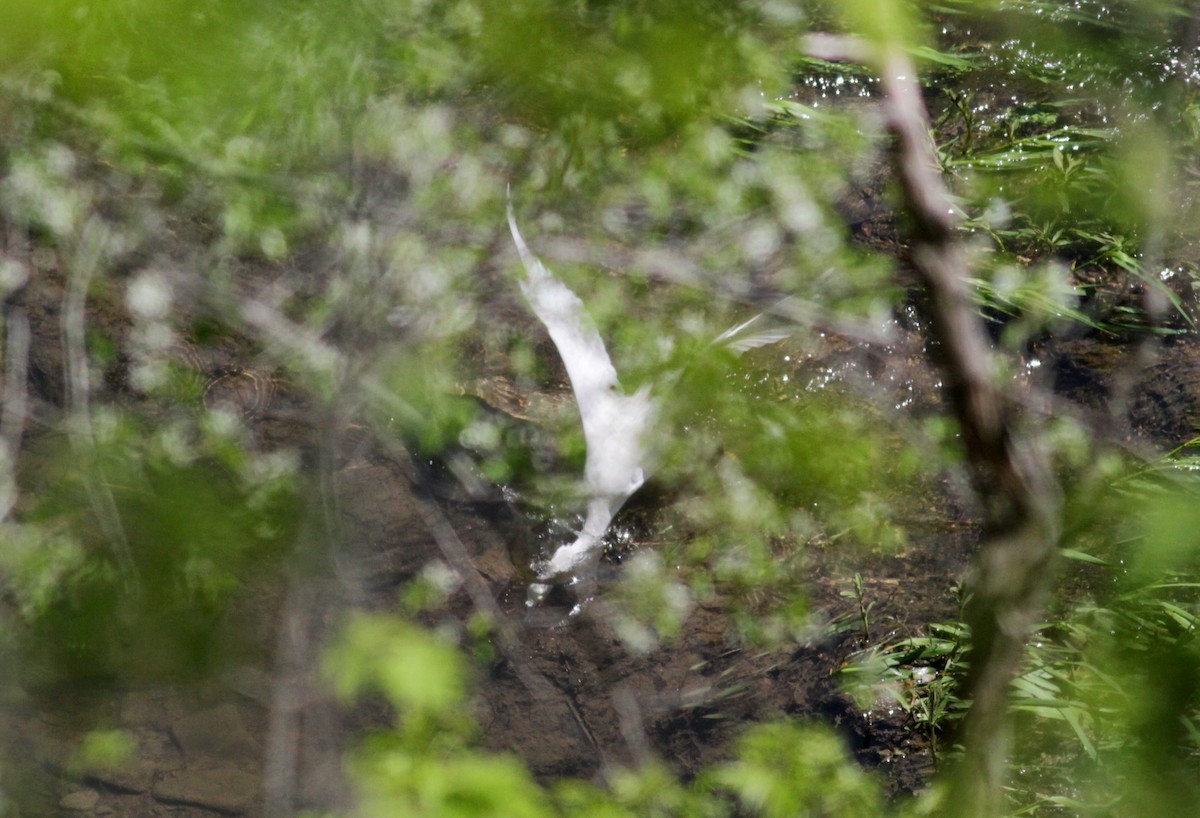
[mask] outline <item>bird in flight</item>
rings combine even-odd
[[[544,325],[565,366],[582,422],[586,447],[585,486],[587,509],[583,525],[573,542],[558,547],[549,559],[534,566],[539,581],[530,586],[530,604],[537,604],[548,591],[551,583],[564,582],[577,586],[584,598],[593,591],[606,530],[627,499],[643,484],[650,466],[647,435],[657,413],[657,402],[646,386],[629,395],[620,386],[618,375],[600,335],[578,296],[556,278],[529,249],[517,225],[510,195],[507,207],[508,224],[526,274],[519,287],[534,313]],[[768,312],[763,312],[721,334],[711,343],[731,349],[736,355],[790,337],[794,329],[771,326]],[[770,311],[778,311],[781,301]]]
[[[535,566],[539,581],[530,588],[530,599],[536,602],[549,590],[549,583],[566,581],[586,589],[593,587],[607,529],[626,500],[644,483],[648,466],[646,435],[655,417],[655,402],[646,386],[631,395],[622,391],[616,371],[602,339],[578,296],[556,278],[528,248],[518,227],[510,198],[507,209],[508,224],[526,274],[520,285],[523,295],[551,338],[565,366],[582,422],[586,447],[585,484],[587,507],[584,523],[573,542],[558,547],[548,560]]]

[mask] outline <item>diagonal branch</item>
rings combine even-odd
[[[958,222],[950,195],[938,170],[930,123],[911,58],[901,49],[873,50],[862,42],[823,37],[809,42],[811,50],[828,59],[842,49],[843,58],[872,64],[879,73],[884,94],[883,105],[894,139],[896,171],[913,225],[912,262],[927,292],[929,312],[976,489],[985,503],[985,533],[971,582],[972,595],[965,616],[973,634],[966,694],[973,703],[962,728],[966,755],[954,779],[945,806],[946,814],[987,818],[1001,814],[1008,748],[1007,689],[1020,663],[1029,631],[1040,615],[1057,554],[1060,495],[1047,458],[1033,435],[1020,430],[1016,411],[1019,403],[1010,386],[1002,381],[982,322],[971,303],[966,283],[970,272],[958,242]]]

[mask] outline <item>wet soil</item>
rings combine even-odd
[[[339,760],[356,736],[388,722],[386,709],[343,711],[332,703],[318,676],[319,656],[352,610],[394,610],[398,592],[431,561],[451,564],[464,584],[428,622],[462,622],[480,610],[480,590],[512,633],[510,644],[477,663],[475,714],[485,748],[518,753],[540,779],[601,778],[607,770],[657,757],[686,777],[730,755],[733,740],[751,723],[782,717],[813,719],[839,728],[859,761],[878,772],[893,797],[918,791],[935,768],[928,741],[899,710],[857,708],[839,685],[838,671],[862,648],[920,632],[925,624],[958,615],[957,586],[978,536],[969,519],[969,494],[951,481],[933,491],[910,525],[915,534],[905,550],[883,554],[832,548],[813,551],[804,581],[822,627],[806,642],[768,650],[745,643],[731,623],[728,598],[701,598],[679,637],[643,655],[629,652],[598,605],[572,616],[568,605],[527,609],[523,567],[512,558],[513,512],[493,497],[481,499],[465,493],[441,463],[413,459],[408,451],[351,423],[321,430],[303,399],[282,380],[266,389],[257,384],[273,375],[256,367],[244,343],[228,342],[179,354],[204,382],[200,402],[217,399],[238,406],[260,447],[305,449],[315,485],[325,483],[326,534],[302,537],[292,571],[255,578],[230,613],[254,647],[244,663],[193,683],[122,685],[43,692],[11,688],[5,713],[6,754],[23,791],[62,814],[193,816],[339,807],[349,798]],[[1054,394],[1103,436],[1160,450],[1189,438],[1200,410],[1200,351],[1191,337],[1154,345],[1084,337],[1047,341],[1036,350]],[[901,339],[888,354],[828,336],[804,353],[784,348],[762,354],[789,359],[792,377],[841,373],[865,396],[894,410],[925,412],[939,405],[938,379],[914,330],[901,331]],[[33,396],[48,418],[62,401],[56,307],[62,292],[50,275],[26,294],[39,350],[30,367]],[[135,741],[134,760],[109,771],[76,771],[71,762],[84,733],[80,725],[124,728]],[[864,632],[850,591],[853,574],[860,573],[870,616]],[[615,558],[604,566],[610,580],[621,569]],[[93,321],[122,321],[100,308]],[[109,379],[118,395],[124,387],[119,371]]]
[[[449,565],[461,583],[442,608],[422,615],[430,625],[458,624],[483,611],[509,636],[477,651],[474,709],[484,747],[518,754],[540,780],[601,778],[611,768],[660,758],[685,777],[730,756],[733,742],[749,724],[780,717],[811,719],[837,727],[862,765],[876,771],[890,795],[900,798],[923,787],[936,766],[927,740],[902,711],[856,706],[841,688],[838,673],[856,652],[958,616],[958,585],[977,543],[970,494],[959,475],[939,475],[908,522],[909,545],[890,552],[813,546],[802,575],[818,625],[807,639],[768,649],[746,643],[731,620],[732,600],[718,594],[698,599],[679,636],[642,655],[629,651],[598,604],[571,615],[571,600],[534,609],[526,608],[527,566],[513,556],[522,516],[498,495],[464,490],[451,463],[418,458],[394,439],[352,416],[333,416],[280,376],[257,344],[230,332],[192,340],[175,351],[176,362],[196,374],[195,411],[229,408],[241,416],[258,451],[299,450],[311,491],[309,511],[283,568],[251,576],[221,626],[236,637],[238,660],[191,679],[98,681],[49,689],[5,684],[0,709],[6,792],[20,792],[31,815],[156,816],[264,815],[343,807],[350,797],[342,770],[342,756],[361,734],[388,724],[391,714],[376,704],[348,711],[334,704],[319,674],[322,653],[355,610],[396,611],[400,591],[431,562]],[[1028,380],[1054,397],[1029,411],[1075,416],[1101,440],[1154,453],[1191,439],[1200,415],[1200,345],[1193,334],[1157,341],[1092,332],[1038,341],[1029,352]],[[922,415],[941,407],[940,382],[915,312],[897,317],[894,346],[875,349],[832,334],[759,352],[755,365],[804,381],[834,378],[887,415]],[[7,246],[6,252],[42,259],[19,300],[30,321],[30,442],[55,433],[67,405],[61,312],[67,284],[54,256]],[[881,202],[887,181],[875,176],[844,207],[858,241],[899,259],[905,250]],[[135,743],[129,759],[111,769],[81,768],[73,762],[86,732],[96,727],[125,730]],[[158,411],[131,383],[129,355],[110,359],[94,398],[147,413]],[[128,344],[129,319],[116,296],[101,294],[89,302],[89,322],[98,333]],[[669,499],[642,509],[636,528],[650,542],[672,523]],[[620,556],[647,544],[636,539],[618,546],[604,566],[601,589],[621,572]],[[862,575],[863,598],[849,594],[855,574]]]
[[[837,672],[855,650],[955,614],[953,587],[972,537],[968,529],[944,531],[906,552],[851,561],[840,548],[814,554],[805,577],[818,621],[839,624],[817,629],[810,640],[783,648],[761,649],[741,640],[729,617],[729,598],[701,598],[678,637],[643,655],[629,652],[598,604],[571,616],[570,603],[527,609],[525,567],[513,559],[514,512],[494,497],[480,499],[465,492],[443,463],[414,459],[407,450],[345,419],[325,428],[302,396],[257,363],[251,344],[231,339],[178,349],[177,358],[197,373],[199,411],[220,404],[238,409],[260,450],[300,448],[325,512],[302,532],[287,570],[248,577],[244,594],[228,611],[226,629],[236,632],[238,661],[190,681],[69,681],[54,689],[9,688],[4,712],[5,756],[23,795],[46,814],[161,815],[258,814],[343,806],[348,798],[340,758],[358,735],[386,724],[391,714],[368,707],[347,713],[334,705],[318,675],[321,654],[353,610],[393,610],[404,585],[433,561],[452,565],[464,582],[443,608],[425,616],[430,623],[462,622],[480,610],[480,591],[512,641],[477,663],[475,714],[483,747],[518,753],[540,779],[599,778],[614,767],[660,757],[685,777],[728,756],[734,739],[751,723],[782,717],[809,718],[836,725],[864,764],[880,770],[893,794],[918,790],[931,771],[930,754],[899,713],[861,713],[840,690]],[[31,363],[31,394],[45,425],[31,431],[31,452],[62,408],[61,285],[50,270],[23,293],[38,353]],[[935,376],[874,360],[862,387],[901,403],[937,401]],[[129,760],[108,771],[74,766],[83,737],[90,728],[124,729],[135,744]],[[792,367],[814,378],[868,364],[854,345],[828,338]],[[862,571],[873,614],[866,634],[844,625],[855,611],[842,594],[855,571]],[[118,363],[105,380],[110,400],[140,401]],[[118,334],[126,319],[118,308],[98,302],[89,320]],[[609,582],[621,571],[617,555],[603,567]],[[650,532],[658,508],[638,525]],[[947,509],[929,509],[930,519],[944,517]]]

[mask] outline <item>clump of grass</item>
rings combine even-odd
[[[1154,796],[1164,774],[1189,779],[1200,759],[1200,655],[1196,638],[1200,623],[1200,583],[1195,580],[1192,532],[1195,528],[1196,471],[1200,468],[1200,439],[1195,437],[1158,459],[1120,473],[1077,501],[1067,546],[1061,551],[1066,567],[1052,618],[1032,631],[1021,673],[1011,681],[1009,701],[1017,738],[1009,787],[1011,814],[1062,814],[1056,810],[1095,810]],[[916,732],[925,736],[936,762],[942,765],[959,751],[951,739],[965,707],[962,684],[970,659],[971,633],[961,622],[928,624],[920,634],[863,649],[842,671],[848,689],[865,708],[900,707]]]

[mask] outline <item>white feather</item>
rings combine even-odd
[[[771,317],[771,310],[758,314],[740,324],[731,327],[712,341],[713,345],[724,345],[739,355],[754,349],[783,341],[794,335],[794,328],[787,326],[766,326]],[[776,304],[776,308],[782,303],[788,299],[784,299]]]

